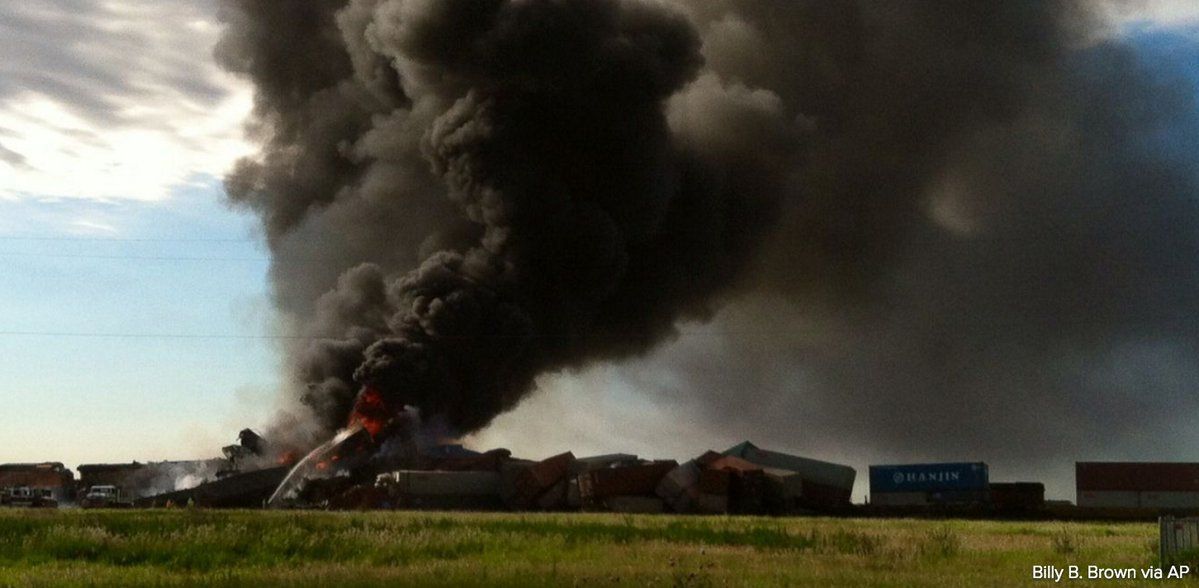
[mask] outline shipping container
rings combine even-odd
[[[924,492],[872,492],[870,496],[870,504],[880,506],[924,506],[929,504],[928,493]]]
[[[1044,506],[1044,483],[1017,482],[1013,483],[990,483],[990,502],[996,509],[1005,511],[1038,509]]]
[[[578,475],[592,470],[615,467],[638,465],[640,462],[637,455],[629,454],[617,453],[577,458],[572,465],[571,474]]]
[[[904,465],[883,465],[869,466],[871,495],[877,492],[927,492],[950,491],[971,491],[986,490],[988,486],[988,469],[984,462],[967,463],[914,464]]]
[[[693,460],[680,465],[666,474],[656,488],[655,493],[665,501],[671,509],[677,512],[687,512],[694,506],[695,500],[699,493],[697,486],[703,471],[697,462]]]
[[[700,472],[697,486],[699,493],[718,495],[727,495],[729,491],[732,479],[732,472],[728,470],[721,470],[705,469]]]
[[[1137,492],[1146,491],[1169,492],[1199,492],[1199,463],[1159,462],[1076,462],[1076,487],[1078,491]]]
[[[851,500],[852,487],[844,487],[827,485],[808,480],[802,480],[803,490],[802,505],[815,507],[840,506],[849,504]]]
[[[439,446],[438,450],[420,454],[415,463],[405,465],[415,466],[407,469],[434,471],[499,471],[504,463],[511,459],[511,452],[506,449],[496,449],[481,453],[464,450],[459,451],[446,448],[460,447],[462,446]]]
[[[416,471],[402,470],[378,475],[378,484],[386,484],[397,492],[412,495],[425,495],[498,496],[500,487],[500,476],[497,472],[483,471]]]
[[[930,503],[938,505],[975,505],[988,503],[990,498],[990,492],[988,487],[983,489],[965,490],[949,490],[933,491],[928,493]]]
[[[1095,508],[1138,508],[1160,510],[1199,510],[1199,492],[1154,492],[1086,490],[1079,490],[1077,498],[1078,507]]]
[[[760,470],[743,471],[732,474],[730,481],[728,496],[730,512],[738,514],[766,514],[781,506],[773,499],[775,495],[771,492],[773,488],[768,482],[765,472]]]
[[[404,508],[457,510],[496,509],[501,507],[500,492],[501,478],[499,473],[488,471],[418,471],[402,470],[379,475],[375,485],[385,492],[391,505]]]
[[[657,497],[635,496],[615,496],[604,499],[604,506],[609,510],[614,512],[636,514],[656,514],[664,512],[665,508],[665,504],[663,500]]]
[[[872,492],[870,497],[872,505],[881,506],[950,506],[981,505],[989,503],[990,494],[988,490],[956,490],[934,491],[896,492]]]
[[[199,482],[210,482],[219,478],[218,474],[228,466],[229,461],[221,459],[202,460],[169,461],[142,463],[138,462],[111,464],[85,464],[78,467],[79,476],[78,489],[82,492],[93,486],[109,485],[117,487],[131,498],[143,498],[186,489],[188,485],[195,486]]]
[[[611,467],[592,470],[577,476],[581,496],[584,503],[589,503],[598,499],[611,496],[633,496],[637,495],[648,496],[653,495],[660,481],[679,465],[673,461],[662,461],[623,467]]]
[[[723,455],[737,457],[765,468],[794,471],[799,474],[804,481],[826,486],[848,489],[852,489],[857,472],[851,467],[839,464],[762,449],[747,441],[723,451]]]
[[[1077,494],[1077,503],[1078,507],[1097,508],[1140,508],[1139,493],[1134,491],[1087,491],[1079,490]]]
[[[145,507],[164,506],[170,503],[177,505],[194,504],[200,506],[220,508],[260,508],[279,486],[290,471],[290,467],[276,467],[229,475],[213,482],[208,482],[192,488],[142,498],[136,501],[137,506]]]
[[[536,501],[537,509],[545,511],[558,511],[563,510],[567,507],[569,482],[565,478],[552,486],[541,495]]]
[[[0,494],[6,489],[26,488],[58,503],[67,502],[74,498],[75,481],[74,474],[61,463],[54,462],[31,464],[8,464],[0,465]]]
[[[1199,492],[1147,492],[1140,492],[1141,508],[1194,510],[1199,509]]]
[[[805,485],[801,475],[797,473],[787,470],[768,469],[765,470],[768,481],[776,485],[778,491],[788,507],[797,505],[803,498],[806,494]]]
[[[527,509],[535,506],[539,497],[557,483],[565,479],[573,466],[575,459],[572,453],[566,452],[535,463],[521,464],[506,463],[501,473],[501,494],[510,508]]]
[[[694,500],[695,509],[699,512],[706,514],[724,514],[728,512],[729,508],[729,497],[725,494],[710,494],[700,493]]]
[[[734,472],[748,472],[763,471],[763,466],[735,456],[723,456],[705,464],[705,469],[712,470]]]

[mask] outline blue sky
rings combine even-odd
[[[252,215],[226,207],[219,178],[232,161],[252,148],[239,131],[249,107],[249,87],[219,71],[208,56],[219,31],[209,1],[109,2],[41,0],[0,5],[0,52],[11,58],[0,61],[0,408],[0,462],[57,460],[69,463],[210,457],[246,426],[261,426],[274,411],[280,376],[266,275],[269,263]],[[556,375],[538,394],[474,440],[483,447],[505,446],[533,456],[570,448],[582,453],[622,450],[685,458],[694,448],[681,441],[690,421],[684,408],[656,406],[653,399],[633,394],[615,369],[603,366],[580,376]],[[1165,72],[1180,72],[1199,83],[1199,9],[1194,2],[1159,2],[1157,14],[1121,16],[1147,61]],[[1194,162],[1199,140],[1194,128],[1178,128],[1166,140],[1170,147]],[[622,447],[607,446],[615,434],[628,442]],[[742,439],[712,439],[716,449]],[[546,413],[555,418],[523,418]]]
[[[242,426],[259,424],[271,406],[277,361],[270,336],[270,308],[265,278],[268,262],[262,246],[254,239],[253,219],[226,208],[218,180],[208,177],[172,191],[169,198],[157,202],[30,199],[0,202],[0,394],[5,414],[0,440],[4,460],[62,459],[75,461],[181,458],[211,454]]]
[[[213,2],[201,0],[122,1],[46,0],[0,5],[0,163],[0,407],[0,461],[61,460],[69,463],[212,456],[244,426],[262,422],[274,396],[276,357],[269,337],[270,313],[265,274],[269,262],[256,240],[253,219],[225,208],[219,178],[236,158],[252,151],[241,130],[253,94],[247,84],[223,72],[210,56],[220,31]]]

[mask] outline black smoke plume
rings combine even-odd
[[[1131,383],[1114,364],[1131,361],[1154,382],[1197,372],[1197,238],[1193,167],[1166,152],[1161,138],[1195,109],[1187,84],[1152,71],[1106,29],[1099,1],[884,2],[837,0],[223,0],[226,31],[217,58],[257,84],[254,134],[264,148],[227,177],[230,199],[260,214],[272,252],[274,293],[290,334],[293,383],[324,430],[343,425],[360,385],[368,385],[461,433],[479,430],[529,394],[539,374],[646,355],[688,323],[705,322],[730,304],[750,311],[719,320],[711,345],[676,344],[654,367],[683,381],[678,400],[712,411],[712,421],[745,428],[739,413],[769,429],[813,409],[833,420],[823,428],[870,447],[910,443],[918,453],[941,445],[1010,451],[1013,437],[1066,448],[1107,433],[1115,444],[1134,427],[1169,421],[1176,403],[1194,409],[1192,396]],[[784,373],[793,380],[755,386]]]

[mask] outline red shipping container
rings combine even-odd
[[[663,461],[628,467],[606,468],[589,471],[579,476],[580,492],[584,500],[588,500],[612,496],[653,496],[659,483],[666,474],[679,466],[676,461]]]
[[[1199,463],[1161,462],[1076,462],[1076,487],[1078,491],[1148,491],[1199,492]]]
[[[700,473],[698,488],[701,493],[712,495],[727,495],[730,487],[731,472],[727,470],[705,470]]]

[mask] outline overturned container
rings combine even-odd
[[[724,451],[723,455],[737,457],[772,472],[775,476],[784,478],[785,499],[791,508],[813,508],[817,509],[845,507],[849,505],[857,472],[850,466],[764,449],[746,441]]]

